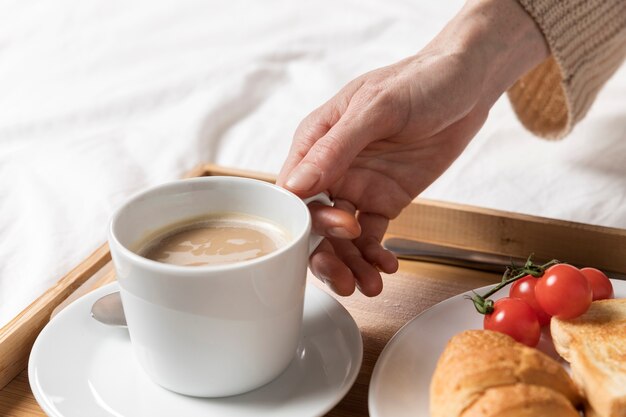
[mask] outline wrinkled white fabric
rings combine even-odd
[[[411,2],[400,0],[320,0],[313,2],[235,0],[226,2],[191,0],[82,0],[32,1],[7,0],[0,2],[0,327],[106,240],[107,220],[116,206],[136,190],[178,177],[200,162],[215,162],[223,165],[276,173],[285,157],[295,128],[303,117],[357,75],[413,54],[426,44],[461,5],[463,1]],[[425,197],[617,227],[626,227],[626,68],[622,68],[604,89],[586,120],[563,142],[546,142],[532,137],[518,124],[505,99],[499,100],[483,130],[453,167],[424,193]]]

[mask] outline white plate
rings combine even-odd
[[[429,391],[430,383],[437,361],[449,339],[465,329],[482,329],[482,316],[476,312],[471,301],[464,299],[465,295],[472,295],[470,291],[440,302],[417,316],[400,329],[392,338],[384,349],[376,363],[370,384],[368,405],[371,417],[412,417],[429,415]],[[558,357],[546,332],[543,336],[538,347],[553,357]],[[626,297],[626,281],[612,280],[616,298]],[[475,290],[481,294],[492,286],[488,286]],[[495,299],[507,294],[504,289]]]
[[[322,416],[342,399],[354,382],[359,371],[362,359],[362,340],[358,327],[348,312],[332,297],[316,287],[307,285],[304,309],[303,341],[296,357],[284,373],[272,382],[248,394],[218,399],[205,399],[183,396],[168,391],[150,381],[133,358],[127,329],[104,326],[90,317],[90,309],[95,300],[118,289],[117,283],[112,283],[89,294],[74,302],[54,318],[39,335],[33,347],[29,362],[29,377],[32,390],[39,404],[49,416],[60,417],[126,417],[217,416],[221,417],[268,416]]]

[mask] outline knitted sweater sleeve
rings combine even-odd
[[[517,115],[523,125],[535,134],[547,138],[560,138],[568,134],[576,123],[584,117],[602,86],[618,68],[626,55],[626,0],[517,0],[535,21],[545,37],[551,52],[551,56],[517,81],[508,91],[508,96]]]

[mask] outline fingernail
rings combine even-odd
[[[338,294],[338,292],[333,283],[333,281],[326,277],[323,277],[323,281],[326,286],[333,292]]]
[[[285,184],[286,188],[296,191],[308,191],[320,180],[321,174],[319,168],[311,164],[304,163],[297,167],[289,176]]]
[[[320,273],[320,278],[323,283],[329,286],[332,285],[332,280],[329,275],[328,275],[324,273]]]
[[[352,234],[346,229],[342,227],[332,227],[327,230],[327,233],[331,236],[336,238],[347,239],[353,239],[354,235]]]

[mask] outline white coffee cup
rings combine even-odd
[[[116,211],[110,223],[109,244],[115,266],[132,345],[136,358],[153,381],[172,391],[192,396],[209,397],[229,396],[246,392],[268,383],[282,373],[295,355],[300,338],[308,257],[323,238],[311,234],[311,217],[305,202],[293,194],[277,186],[257,180],[232,177],[205,177],[172,182],[149,189],[134,196]],[[188,267],[161,263],[141,257],[130,249],[149,233],[185,219],[220,212],[240,212],[264,218],[282,226],[292,238],[287,244],[262,257],[231,264]],[[330,205],[328,197],[321,194],[310,199]]]

